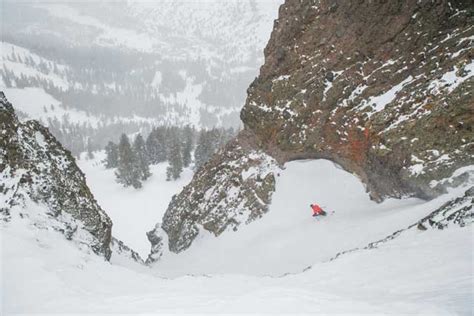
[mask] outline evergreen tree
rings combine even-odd
[[[140,177],[141,179],[141,174],[136,162],[137,160],[134,153],[132,149],[127,135],[122,134],[119,144],[118,149],[119,157],[118,161],[118,165],[116,173],[117,181],[125,186],[125,187],[132,186],[135,188],[140,188],[141,186]]]
[[[210,131],[202,130],[199,135],[199,136],[195,151],[195,165],[196,169],[203,165],[211,156],[214,152],[215,148],[215,141],[212,136],[214,134]]]
[[[146,149],[147,158],[150,164],[154,164],[158,163],[157,158],[157,152],[158,144],[157,139],[155,135],[155,129],[153,129],[148,136],[145,143]]]
[[[150,177],[151,174],[149,168],[149,162],[146,149],[145,142],[141,134],[138,134],[134,140],[133,149],[136,160],[136,165],[140,174],[140,178],[141,180],[145,180]]]
[[[177,136],[177,128],[175,127],[166,127],[163,131],[164,139],[164,143],[166,155],[166,160],[170,161],[171,153],[173,146],[175,146],[174,142],[177,141],[180,149],[181,145]]]
[[[92,146],[91,140],[89,137],[87,140],[87,159],[94,159],[93,149]]]
[[[191,161],[191,154],[193,147],[193,131],[190,126],[186,126],[184,130],[183,137],[184,137],[183,144],[182,156],[183,164],[184,167],[188,167],[190,165]]]
[[[152,130],[152,131],[148,136],[146,141],[146,145],[147,155],[148,159],[151,164],[156,164],[162,162],[166,160],[166,152],[165,139],[164,128],[160,127]]]
[[[233,129],[217,129],[215,128],[209,131],[203,130],[200,131],[196,146],[194,155],[195,163],[195,168],[197,169],[210,159],[215,152],[222,147],[233,137],[235,133]]]
[[[171,144],[169,155],[169,165],[167,169],[167,181],[171,180],[175,180],[179,178],[181,173],[183,169],[183,163],[181,153],[181,148],[179,140],[178,135],[173,135],[171,139],[172,139]]]
[[[222,147],[235,136],[236,133],[232,127],[227,129],[222,129],[221,138],[219,148]]]
[[[157,148],[156,153],[158,162],[162,162],[166,161],[167,156],[166,139],[166,132],[164,128],[158,128],[155,134],[155,137],[157,141]]]
[[[194,155],[195,167],[196,169],[203,165],[205,161],[205,155],[207,150],[206,137],[206,132],[205,130],[201,130],[199,134],[195,151]]]
[[[112,168],[116,168],[118,165],[118,146],[114,143],[110,140],[105,148],[106,155],[106,159],[105,160],[104,159],[105,167],[109,169]]]
[[[222,142],[223,134],[223,130],[214,128],[213,129],[209,131],[210,145],[210,150],[208,154],[208,160],[223,144],[223,140]]]

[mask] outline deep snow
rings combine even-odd
[[[193,173],[190,168],[186,168],[179,179],[175,181],[166,181],[166,173],[167,163],[149,166],[152,176],[144,182],[142,189],[126,188],[115,181],[115,169],[106,169],[101,161],[104,159],[104,152],[95,153],[95,158],[90,160],[84,159],[78,160],[79,166],[86,176],[86,182],[100,205],[107,213],[113,221],[113,235],[124,242],[130,247],[139,253],[145,260],[150,251],[150,244],[147,239],[146,232],[152,230],[157,222],[160,222],[173,195],[179,192],[183,186],[190,182]]]
[[[102,314],[111,313],[230,313],[235,312],[262,313],[338,313],[363,314],[372,313],[397,315],[404,314],[445,315],[450,311],[469,315],[471,306],[471,281],[470,254],[458,246],[469,241],[469,229],[456,228],[445,231],[431,231],[423,236],[407,236],[379,249],[352,254],[330,263],[320,263],[306,273],[282,278],[260,277],[240,275],[200,276],[185,276],[175,279],[163,279],[144,272],[138,272],[113,264],[107,263],[95,256],[82,253],[72,243],[49,231],[35,230],[25,226],[23,221],[18,220],[2,230],[4,250],[2,290],[3,296],[3,310],[7,316],[16,313],[45,313],[79,314],[90,313]]]
[[[217,238],[203,231],[188,250],[178,255],[166,252],[163,258],[155,266],[156,270],[165,275],[179,275],[185,273],[240,273],[260,275],[279,275],[290,272],[298,272],[316,262],[324,262],[344,250],[364,246],[371,242],[382,238],[421,219],[445,202],[451,196],[444,196],[430,202],[424,202],[418,199],[388,200],[380,204],[371,201],[359,179],[327,160],[307,160],[287,163],[284,170],[280,171],[276,181],[276,189],[269,212],[260,219],[249,225],[240,227],[238,232],[228,231]],[[326,217],[313,218],[310,203],[318,203],[330,214]]]
[[[150,269],[126,268],[114,256],[109,264],[96,256],[77,249],[76,245],[55,232],[32,227],[27,220],[14,215],[11,223],[2,223],[2,310],[6,313],[108,313],[246,313],[391,314],[421,314],[425,315],[472,314],[472,226],[461,228],[452,225],[447,230],[409,231],[373,250],[357,251],[328,262],[338,251],[360,246],[385,236],[416,221],[463,190],[459,189],[428,203],[413,199],[397,201],[391,200],[379,205],[371,202],[357,178],[338,168],[327,160],[291,162],[280,174],[270,212],[261,219],[234,232],[227,232],[217,239],[206,234],[187,251],[179,255],[165,254],[163,260]],[[99,178],[106,171],[83,160],[81,165],[100,203],[115,205],[116,209],[110,213],[115,227],[133,227],[140,221],[138,207],[122,206],[122,200],[128,195],[147,200],[139,202],[151,207],[159,197],[157,192],[147,186],[171,184],[158,178],[145,184],[143,193],[113,187],[113,183],[94,183],[93,172]],[[325,218],[313,219],[309,207],[310,202],[317,202],[335,213]],[[313,267],[305,272],[299,272],[309,264]],[[296,272],[282,277],[277,277],[283,272]],[[164,211],[157,206],[156,215]]]

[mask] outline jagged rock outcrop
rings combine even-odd
[[[149,254],[146,260],[146,264],[150,264],[160,259],[163,253],[163,248],[164,244],[163,237],[163,231],[161,227],[161,223],[157,223],[154,228],[154,229],[146,233],[148,239],[152,246]]]
[[[255,149],[254,145],[246,142],[246,137],[242,135],[229,143],[202,168],[198,170],[191,185],[186,186],[180,194],[173,197],[169,208],[174,207],[173,211],[166,211],[161,227],[168,236],[170,251],[179,252],[189,247],[192,241],[198,235],[201,228],[218,235],[227,229],[236,229],[242,223],[247,223],[259,217],[266,212],[272,194],[274,190],[276,171],[278,167],[277,161],[260,150]],[[156,227],[146,235],[153,246],[148,262],[152,262],[159,259],[163,240],[160,227]]]
[[[418,222],[417,228],[421,230],[427,230],[429,227],[439,229],[443,229],[447,227],[451,224],[455,224],[461,227],[471,224],[474,220],[474,187],[472,187],[465,191],[464,195],[454,199],[446,203],[436,210]]]
[[[112,256],[119,256],[124,258],[129,261],[138,263],[139,264],[145,264],[145,263],[139,254],[125,244],[120,240],[119,240],[114,237],[112,237],[110,245],[112,252]]]
[[[6,99],[4,94],[0,91],[0,210],[3,220],[8,221],[11,215],[12,209],[20,208],[22,217],[31,215],[24,207],[31,204],[40,205],[39,209],[46,209],[48,213],[40,215],[50,217],[52,228],[64,234],[67,239],[78,240],[81,244],[85,244],[96,253],[109,259],[111,255],[110,247],[112,222],[96,201],[86,184],[84,175],[77,166],[69,151],[65,150],[46,128],[35,121],[20,122],[15,114],[12,106]],[[45,221],[42,217],[43,225]]]
[[[428,199],[443,193],[446,185],[460,184],[474,168],[459,169],[474,164],[474,38],[474,6],[472,1],[387,1],[287,0],[281,7],[271,38],[265,50],[265,62],[258,77],[249,87],[247,101],[241,113],[244,129],[235,142],[228,146],[197,172],[192,182],[169,205],[162,227],[168,233],[170,250],[178,252],[189,247],[201,228],[217,235],[227,228],[239,212],[262,215],[266,210],[275,186],[270,181],[266,184],[265,199],[244,209],[240,204],[242,197],[227,201],[222,198],[210,199],[204,193],[216,190],[224,195],[242,170],[247,155],[255,150],[283,164],[288,161],[305,158],[322,158],[332,160],[361,178],[372,198],[379,201],[387,197],[415,196]],[[250,185],[246,198],[252,196],[257,200],[258,193]],[[218,171],[229,163],[237,166],[235,170]],[[237,188],[245,188],[245,184],[235,181]],[[234,144],[246,144],[242,148]]]

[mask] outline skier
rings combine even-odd
[[[315,204],[311,204],[310,206],[313,212],[313,217],[320,216],[326,216],[326,213],[319,205]]]

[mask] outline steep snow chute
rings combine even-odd
[[[370,242],[383,238],[395,231],[406,227],[424,217],[450,198],[449,194],[428,202],[416,199],[388,200],[380,204],[371,201],[359,179],[328,160],[302,160],[287,163],[276,179],[276,190],[273,196],[269,212],[260,219],[246,225],[241,225],[236,232],[230,230],[217,237],[208,233],[203,229],[202,234],[189,249],[177,255],[167,251],[156,265],[156,271],[166,275],[179,275],[185,273],[246,273],[260,275],[281,275],[287,273],[298,272],[315,263],[327,261],[339,252],[349,249],[366,246]],[[330,216],[314,221],[309,205],[313,201],[317,201],[333,212]]]

